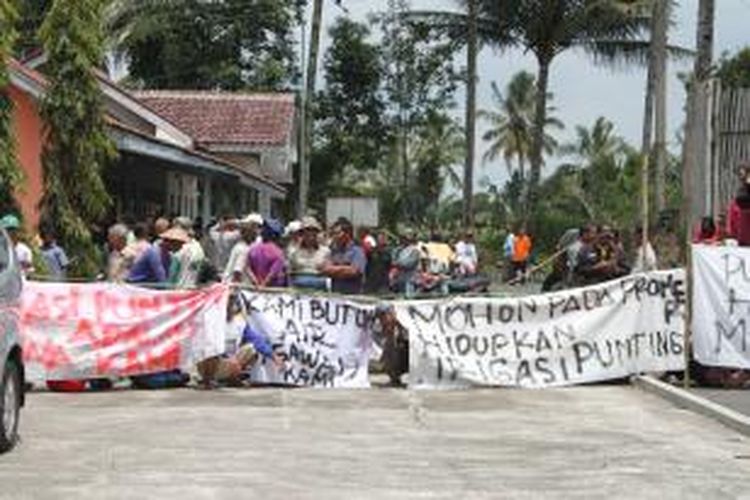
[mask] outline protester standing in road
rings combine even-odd
[[[265,220],[261,233],[263,242],[251,247],[248,260],[252,278],[256,281],[254,285],[260,288],[271,287],[287,287],[287,272],[284,252],[280,246],[279,241],[283,233],[284,229],[281,223],[275,219]]]
[[[515,235],[512,228],[508,227],[507,231],[507,235],[504,241],[502,253],[505,270],[505,278],[507,282],[514,278],[515,271],[513,263],[513,259],[515,247]]]
[[[330,279],[322,275],[322,270],[330,258],[331,251],[328,247],[320,244],[320,234],[322,228],[319,222],[313,217],[304,217],[301,222],[301,239],[298,244],[291,247],[289,251],[289,265],[293,287],[323,290],[329,290]]]
[[[186,217],[179,217],[174,220],[174,227],[179,228],[186,232],[189,236],[189,241],[183,245],[181,249],[173,255],[169,272],[169,282],[179,289],[194,288],[198,285],[198,280],[201,268],[205,260],[205,254],[199,241],[194,238],[192,221]]]
[[[419,276],[421,257],[421,253],[414,234],[412,230],[407,230],[402,233],[402,244],[393,263],[394,269],[394,279],[398,289],[403,290],[407,298],[412,298],[415,296],[419,286]]]
[[[640,226],[636,228],[635,235],[635,241],[637,248],[635,260],[632,269],[632,273],[642,273],[656,270],[658,268],[657,257],[652,245],[651,245],[650,241],[646,241],[644,246],[643,235],[643,228]]]
[[[352,223],[343,217],[335,225],[333,229],[333,241],[330,258],[323,268],[321,273],[333,279],[333,291],[346,294],[358,294],[362,292],[367,263],[366,257],[361,247],[355,243]]]
[[[125,281],[132,266],[133,261],[129,261],[124,251],[127,246],[127,242],[128,228],[123,224],[118,224],[111,226],[108,230],[108,240],[109,254],[107,268],[107,279],[112,282],[119,283]]]
[[[50,277],[57,281],[65,281],[66,275],[69,265],[69,260],[64,250],[58,245],[52,228],[43,225],[40,229],[40,236],[42,240],[41,252],[45,262],[47,272]]]
[[[387,234],[382,231],[378,235],[377,240],[377,244],[370,254],[367,263],[365,283],[365,293],[372,294],[378,294],[387,291],[389,287],[389,274],[392,262],[392,256]]]
[[[515,277],[523,282],[525,279],[532,248],[532,241],[526,230],[525,226],[521,226],[518,231],[518,234],[514,237],[512,258]]]
[[[20,239],[20,233],[21,225],[20,220],[17,216],[10,214],[0,219],[0,226],[7,231],[13,245],[16,258],[23,275],[26,276],[34,272],[33,263],[33,254],[31,248]]]
[[[477,273],[478,269],[478,253],[475,245],[473,232],[467,231],[464,236],[456,245],[456,261],[458,265],[458,271],[460,275],[467,276],[471,276]]]
[[[238,221],[226,215],[213,227],[209,229],[209,235],[211,242],[212,251],[211,253],[214,257],[213,265],[218,269],[225,269],[227,265],[231,251],[234,246],[240,238],[240,232],[238,226]]]
[[[135,284],[144,284],[167,285],[168,271],[170,269],[172,258],[172,254],[178,252],[185,244],[189,243],[190,238],[187,232],[183,228],[174,227],[161,234],[160,241],[145,251],[134,263],[127,276],[127,282]]]
[[[239,222],[239,229],[241,238],[233,247],[223,274],[223,281],[245,285],[251,285],[256,281],[251,278],[249,264],[249,254],[250,248],[256,243],[259,228],[263,225],[263,218],[258,214],[250,214]]]

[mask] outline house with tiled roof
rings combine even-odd
[[[291,184],[293,180],[293,164],[296,160],[296,143],[295,124],[296,118],[295,95],[288,93],[263,93],[196,91],[145,91],[134,94],[140,101],[190,134],[200,148],[254,171],[259,171],[275,182],[283,184]]]
[[[231,123],[219,123],[211,113],[207,113],[205,126],[195,114],[163,113],[160,107],[141,99],[112,81],[103,73],[97,72],[104,103],[109,133],[120,153],[118,162],[105,172],[105,183],[115,203],[115,217],[131,216],[138,219],[162,215],[184,215],[205,221],[222,214],[244,214],[256,210],[267,216],[279,212],[287,194],[287,187],[263,171],[263,164],[280,171],[271,157],[290,159],[294,157],[293,140],[282,146],[284,136],[293,137],[294,107],[292,99],[291,118],[281,120],[276,116],[265,119],[254,116],[252,120],[242,120],[242,127],[232,128]],[[11,59],[9,63],[11,82],[8,92],[14,104],[14,119],[18,140],[18,157],[25,174],[25,184],[18,197],[26,221],[32,227],[38,222],[38,205],[43,189],[41,161],[44,127],[39,112],[39,101],[46,91],[47,82],[42,72]],[[261,104],[256,109],[274,108],[276,102],[289,102],[287,95],[267,95],[258,102],[271,102],[269,106]],[[228,145],[238,141],[243,143],[242,151],[212,151],[213,144]],[[236,116],[247,116],[245,107],[240,111],[232,111],[230,106],[224,106],[221,112]],[[248,150],[247,144],[255,145],[263,141],[269,153],[264,158],[262,148]],[[42,67],[37,59],[35,67]],[[251,123],[255,130],[244,123]]]

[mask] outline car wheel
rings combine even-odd
[[[14,360],[9,360],[6,364],[5,370],[0,381],[0,453],[6,452],[13,448],[18,440],[18,432],[21,401],[21,392],[22,388],[21,384],[19,367]]]

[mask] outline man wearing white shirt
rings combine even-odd
[[[463,275],[473,275],[477,273],[478,263],[478,255],[476,247],[474,243],[473,233],[469,230],[465,235],[456,245],[456,261],[459,267],[459,273]]]
[[[248,260],[248,255],[251,247],[257,243],[258,233],[258,229],[263,223],[263,218],[258,214],[251,214],[239,221],[240,233],[241,239],[232,247],[223,275],[223,281],[247,285],[252,284],[249,273]]]
[[[632,269],[632,273],[639,273],[652,271],[656,270],[658,266],[657,257],[653,248],[650,242],[647,240],[644,246],[643,241],[643,229],[638,227],[635,233],[636,243],[639,245],[637,249],[635,261]]]
[[[9,214],[0,219],[0,227],[6,230],[13,244],[17,262],[24,277],[34,272],[33,263],[33,253],[29,246],[19,240],[19,231],[21,227],[19,218],[15,215]]]

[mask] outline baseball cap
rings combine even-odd
[[[8,214],[0,219],[0,227],[8,230],[15,229],[19,229],[21,226],[20,219],[16,216],[12,214]]]

